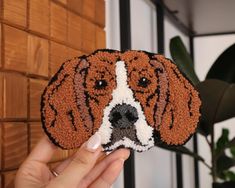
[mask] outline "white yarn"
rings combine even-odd
[[[134,96],[132,91],[128,85],[127,80],[127,70],[126,70],[124,61],[120,61],[116,62],[116,78],[117,86],[114,90],[112,94],[112,100],[108,106],[104,109],[104,115],[103,117],[101,126],[97,132],[97,133],[101,135],[102,140],[102,144],[108,144],[110,141],[113,127],[112,126],[109,120],[109,115],[111,111],[116,105],[125,103],[130,105],[136,108],[138,115],[138,119],[135,123],[134,125],[136,129],[136,135],[138,139],[143,146],[139,145],[137,145],[132,141],[128,138],[125,137],[121,140],[115,143],[111,146],[110,145],[109,149],[114,149],[121,145],[124,145],[125,147],[132,148],[139,151],[143,151],[148,149],[153,146],[154,146],[153,133],[153,128],[147,124],[147,122],[142,109],[140,103],[134,99]]]

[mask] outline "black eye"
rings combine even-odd
[[[146,79],[148,78],[143,77],[141,78],[140,78],[138,82],[138,86],[144,87],[145,88],[151,83],[150,80]]]
[[[95,85],[95,89],[102,89],[106,87],[107,85],[107,81],[105,80],[96,80]]]

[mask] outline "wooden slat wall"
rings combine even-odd
[[[44,135],[40,121],[40,97],[43,90],[50,78],[58,69],[63,62],[70,58],[84,54],[88,54],[96,49],[105,48],[105,33],[104,29],[105,23],[105,0],[22,0],[0,0],[0,187],[7,188],[13,187],[15,173],[22,162],[38,141]],[[53,166],[74,152],[58,149],[55,156],[51,161],[49,165]]]

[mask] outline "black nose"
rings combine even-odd
[[[125,128],[133,126],[134,124],[138,119],[138,114],[136,108],[128,104],[118,104],[112,109],[109,116],[109,120],[111,123],[113,127],[121,128]]]

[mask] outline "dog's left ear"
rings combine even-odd
[[[41,114],[43,127],[46,133],[53,143],[65,149],[71,149],[80,147],[92,134],[93,124],[89,113],[89,109],[86,103],[86,97],[84,93],[84,89],[85,79],[86,74],[89,64],[85,57],[80,57],[66,62],[62,65],[60,69],[52,78],[50,82],[44,91],[41,102]]]
[[[155,55],[152,61],[155,61],[156,71],[159,71],[158,76],[160,88],[159,93],[159,99],[157,103],[158,110],[157,108],[155,115],[155,126],[156,130],[160,133],[160,139],[165,143],[169,145],[181,145],[185,143],[195,131],[200,117],[200,111],[201,101],[198,93],[193,86],[182,74],[178,69],[176,65],[174,64],[168,59],[161,55]]]

